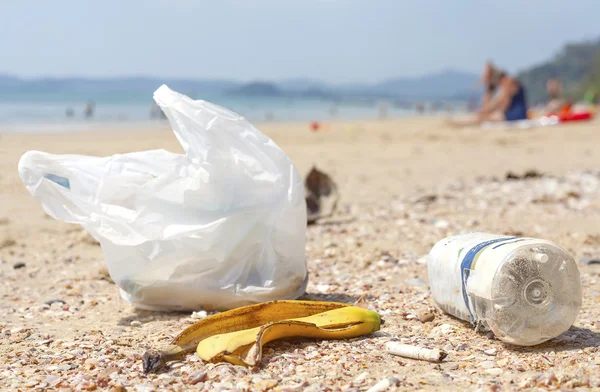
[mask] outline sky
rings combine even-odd
[[[396,77],[412,77],[451,68],[478,73],[488,58],[512,73],[551,58],[565,43],[600,37],[597,20],[600,13],[600,0],[559,1],[555,0],[369,0],[155,0],[133,1],[113,0],[91,1],[79,0],[34,1],[0,1],[0,72],[28,78],[54,76],[77,76],[104,77],[141,75],[164,77],[231,79],[240,81],[309,78],[336,83],[356,83],[373,82]]]

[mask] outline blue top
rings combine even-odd
[[[519,83],[519,89],[516,94],[512,96],[511,101],[508,107],[504,112],[505,120],[510,121],[522,120],[527,119],[527,108],[525,91],[522,85]]]

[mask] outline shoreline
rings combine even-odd
[[[74,122],[56,122],[24,123],[6,124],[0,123],[0,135],[28,135],[45,134],[52,135],[93,132],[134,131],[143,129],[158,130],[171,129],[169,121],[145,120],[122,121],[116,120],[86,121],[82,120]],[[421,119],[443,119],[459,113],[450,113],[440,112],[438,113],[427,113],[422,115],[412,114],[393,116],[382,118],[373,117],[349,118],[334,118],[322,121],[293,119],[289,120],[247,120],[259,130],[263,127],[269,127],[306,125],[307,127],[314,122],[324,125],[347,125],[377,122],[413,121]]]

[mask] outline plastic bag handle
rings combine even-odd
[[[89,211],[93,209],[93,204],[71,192],[70,185],[68,178],[71,173],[65,167],[61,165],[60,161],[71,161],[79,156],[65,156],[55,155],[33,150],[25,153],[21,158],[18,165],[19,176],[30,193],[41,200],[45,211],[51,216],[56,219],[71,223],[81,223],[89,222]]]
[[[240,126],[247,121],[244,117],[219,106],[202,100],[193,100],[187,96],[178,93],[172,90],[166,85],[163,85],[154,92],[154,99],[158,105],[162,108],[170,123],[176,136],[186,155],[192,157],[202,157],[206,158],[207,147],[211,146],[211,138],[204,132],[198,132],[194,130],[201,129],[204,131],[210,131],[216,121],[219,121],[219,127],[223,127],[224,123]],[[192,127],[189,123],[193,123]]]

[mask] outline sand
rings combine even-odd
[[[529,130],[448,129],[440,118],[410,118],[393,120],[332,123],[327,131],[312,133],[307,124],[263,124],[258,126],[289,154],[303,176],[314,164],[337,181],[343,199],[334,219],[308,228],[306,248],[310,280],[305,298],[353,302],[360,298],[385,318],[387,324],[375,335],[349,341],[275,343],[268,346],[260,369],[251,370],[227,365],[204,364],[194,355],[161,374],[142,374],[140,357],[146,349],[160,347],[193,321],[190,314],[137,311],[120,298],[116,287],[105,273],[102,250],[77,226],[58,222],[46,216],[39,202],[28,194],[17,177],[17,160],[27,150],[37,149],[50,152],[101,155],[160,148],[178,152],[182,151],[170,130],[112,129],[97,132],[41,135],[0,135],[0,371],[0,384],[8,389],[151,390],[366,390],[386,378],[392,389],[455,390],[505,390],[533,388],[600,388],[600,380],[599,265],[580,265],[584,296],[583,308],[577,321],[568,333],[534,348],[509,347],[488,334],[477,334],[465,323],[439,312],[429,296],[425,256],[436,240],[465,230],[520,234],[552,239],[570,251],[576,259],[600,256],[600,163],[596,151],[600,138],[598,121]],[[446,350],[449,356],[440,364],[393,357],[384,352],[385,344],[391,340]],[[505,180],[509,170],[518,175],[533,169],[545,176],[529,179]],[[433,311],[434,321],[420,323],[418,312]]]

